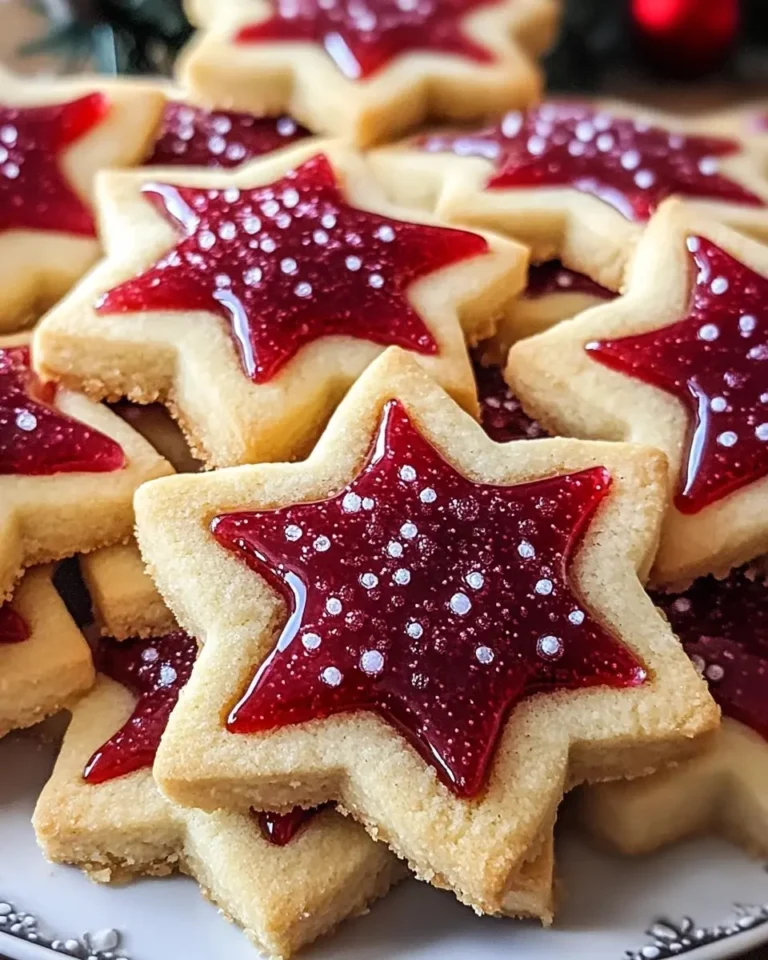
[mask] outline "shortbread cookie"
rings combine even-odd
[[[125,880],[137,875],[165,875],[179,869],[197,879],[204,893],[230,918],[242,926],[259,949],[272,956],[285,957],[330,930],[345,918],[362,912],[406,872],[384,845],[372,842],[361,828],[329,808],[313,815],[301,811],[292,817],[221,812],[211,815],[178,807],[163,799],[152,780],[148,747],[163,731],[145,688],[155,685],[156,696],[175,699],[194,656],[195,641],[179,633],[160,640],[117,645],[101,640],[102,665],[120,679],[120,683],[101,674],[93,691],[76,705],[53,776],[42,792],[33,818],[37,836],[47,858],[82,867],[94,880],[105,882]],[[140,700],[122,684],[126,677],[143,688]],[[128,736],[125,726],[131,717],[139,719]],[[109,757],[110,767],[105,769],[103,757]]]
[[[698,581],[683,595],[655,595],[655,601],[664,609],[688,653],[708,683],[725,716],[714,749],[673,768],[638,780],[589,788],[582,791],[579,808],[584,822],[599,836],[624,853],[644,853],[694,833],[717,831],[761,858],[768,856],[768,642],[768,578],[765,562],[736,570],[721,582],[710,577]]]
[[[132,494],[143,481],[172,472],[170,467],[148,444],[114,413],[81,395],[40,382],[31,369],[29,348],[21,337],[0,338],[0,599],[9,597],[15,582],[25,567],[54,560],[129,539],[133,526]]]
[[[94,681],[94,670],[89,647],[51,582],[51,569],[43,567],[28,571],[15,591],[13,599],[0,605],[0,738],[11,730],[30,726],[68,705],[72,699],[89,689]]]
[[[473,342],[493,332],[504,304],[524,286],[527,255],[523,247],[496,237],[446,228],[428,216],[407,223],[411,214],[384,201],[360,158],[339,144],[309,144],[257,162],[236,173],[177,171],[170,181],[151,182],[145,173],[114,174],[101,180],[101,205],[109,256],[43,322],[36,332],[36,360],[43,373],[99,397],[165,402],[186,432],[193,450],[213,466],[299,457],[307,453],[339,399],[368,364],[390,343],[406,347],[470,411],[477,407],[464,335]]]
[[[145,162],[145,166],[194,166],[212,169],[229,169],[238,167],[254,159],[287,147],[309,136],[310,132],[287,115],[266,117],[245,113],[209,109],[181,100],[169,100],[165,106],[159,130]]]
[[[754,147],[763,155],[764,161],[768,162],[768,100],[757,100],[735,108],[731,107],[712,113],[702,118],[696,118],[696,122],[702,129],[720,136],[735,136],[749,139]]]
[[[340,0],[303,0],[298,6],[289,0],[194,0],[188,7],[201,29],[180,61],[180,81],[205,103],[267,115],[286,110],[315,132],[344,136],[366,146],[412,129],[428,119],[473,120],[534,102],[541,90],[541,75],[533,60],[551,43],[559,4],[550,0],[446,0],[407,4],[393,0],[368,0],[357,9]]]
[[[174,620],[145,570],[143,561],[135,542],[104,548],[82,556],[80,560],[81,572],[92,601],[94,620],[102,635],[121,640],[129,638],[162,635],[173,629]]]
[[[666,453],[670,468],[670,502],[653,573],[654,583],[683,585],[699,575],[724,571],[768,550],[768,383],[764,369],[768,355],[768,314],[764,305],[768,288],[768,249],[672,201],[652,219],[629,271],[626,295],[534,338],[519,342],[511,349],[506,376],[528,412],[549,429],[564,435],[648,443]]]
[[[529,267],[527,284],[520,296],[511,301],[495,334],[482,345],[482,354],[485,361],[495,365],[505,365],[508,352],[513,343],[546,330],[558,323],[604,301],[613,299],[615,294],[583,274],[570,270],[556,259],[540,264],[533,264]]]
[[[625,105],[553,102],[506,115],[492,127],[424,135],[401,145],[372,152],[370,165],[389,194],[398,202],[430,207],[446,220],[498,229],[530,245],[533,263],[556,258],[611,290],[620,289],[625,264],[649,217],[664,199],[675,194],[711,217],[768,239],[768,183],[752,144],[747,140],[688,134],[684,121]]]
[[[97,223],[93,207],[94,175],[103,168],[128,166],[140,161],[152,139],[163,106],[164,94],[145,85],[93,77],[70,79],[20,79],[0,68],[0,333],[10,331],[56,301],[98,257]]]
[[[493,444],[404,351],[393,349],[376,361],[349,393],[306,463],[255,466],[146,484],[135,499],[140,547],[158,587],[182,625],[207,639],[192,679],[170,722],[155,765],[155,777],[169,798],[202,808],[263,806],[282,810],[336,800],[433,884],[450,888],[480,912],[503,913],[510,909],[504,895],[536,843],[551,827],[564,789],[585,780],[637,774],[694,751],[717,720],[717,711],[697,674],[639,585],[653,559],[665,496],[665,465],[655,450],[565,440]],[[462,696],[443,698],[459,677]]]

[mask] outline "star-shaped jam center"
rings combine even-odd
[[[171,101],[166,104],[158,137],[145,164],[167,166],[197,166],[213,169],[234,168],[253,158],[275,151],[310,135],[309,131],[298,125],[290,116],[260,117],[247,113],[207,110],[201,107]]]
[[[517,703],[536,692],[605,684],[618,687],[640,684],[646,675],[632,654],[586,609],[568,572],[573,552],[610,487],[610,474],[601,467],[524,484],[502,486],[473,482],[455,470],[416,430],[399,401],[386,406],[367,464],[349,485],[328,500],[219,516],[211,523],[214,537],[268,579],[287,600],[290,616],[276,645],[229,716],[227,728],[236,734],[264,731],[348,711],[373,710],[397,728],[457,795],[470,798],[481,790],[506,718]]]
[[[534,439],[548,436],[546,430],[536,421],[532,419],[525,413],[519,400],[512,392],[504,380],[501,369],[495,365],[485,365],[477,355],[473,355],[473,367],[480,405],[481,423],[487,435],[497,442],[505,442],[522,439]]]
[[[577,293],[589,295],[599,299],[610,300],[616,296],[613,292],[603,287],[585,275],[567,268],[558,260],[551,260],[540,264],[533,264],[529,268],[526,288],[522,295],[527,300],[537,299],[545,296],[570,293]]]
[[[674,195],[753,206],[764,206],[762,199],[718,171],[718,159],[740,152],[739,142],[729,139],[678,134],[628,117],[621,117],[581,104],[547,103],[523,112],[508,113],[498,124],[475,133],[438,134],[420,138],[417,142],[423,151],[481,157],[491,162],[497,171],[486,182],[489,189],[570,187],[606,202],[628,220],[646,221],[665,198]]]
[[[104,434],[60,412],[53,404],[56,389],[54,384],[42,384],[31,369],[28,346],[0,348],[0,475],[39,476],[75,472],[110,472],[124,467],[125,456],[120,445]]]
[[[25,620],[11,607],[7,604],[0,604],[0,644],[13,644],[25,641],[29,638],[29,629]]]
[[[731,571],[725,579],[707,577],[696,580],[689,589],[679,594],[652,593],[653,602],[663,609],[689,656],[709,684],[711,693],[726,715],[740,721],[768,739],[768,575],[764,566],[749,565]]]
[[[205,190],[160,184],[147,184],[143,193],[179,231],[183,239],[150,269],[103,295],[97,306],[99,313],[206,310],[228,318],[247,375],[256,383],[268,382],[305,345],[317,339],[337,335],[355,337],[386,346],[396,345],[424,354],[435,354],[438,346],[424,321],[409,302],[407,291],[415,281],[456,262],[487,252],[486,239],[464,231],[398,221],[348,205],[326,156],[318,155],[269,185],[248,189]]]
[[[463,20],[480,7],[496,4],[499,0],[273,0],[273,14],[268,20],[243,27],[235,36],[238,43],[304,41],[320,45],[342,74],[352,80],[369,78],[399,56],[409,53],[451,54],[482,63],[489,62],[494,58],[488,49],[474,41],[464,28]]]
[[[585,347],[594,358],[610,368],[642,380],[675,395],[689,412],[689,428],[675,503],[681,513],[692,514],[768,474],[768,278],[756,273],[706,239],[691,237],[686,241],[696,268],[689,311],[684,319],[661,329],[619,339],[591,342]]]
[[[197,653],[197,645],[194,639],[181,630],[160,638],[134,639],[118,642],[110,638],[100,638],[94,656],[96,669],[128,688],[138,698],[131,716],[121,728],[94,753],[84,769],[83,778],[90,783],[102,783],[144,768],[151,767],[170,716],[182,689],[189,679]]]
[[[23,229],[64,232],[89,237],[96,237],[95,223],[90,210],[68,182],[61,168],[61,153],[98,125],[106,115],[109,105],[104,94],[93,93],[68,103],[26,108],[0,105],[0,231]]]

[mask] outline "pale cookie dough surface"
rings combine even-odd
[[[704,685],[641,587],[654,556],[665,496],[666,472],[661,456],[645,448],[561,440],[495,444],[402,351],[390,350],[361,378],[343,402],[310,459],[302,464],[253,466],[147,484],[136,497],[139,544],[159,589],[184,629],[207,639],[193,676],[173,714],[154,769],[162,790],[177,802],[209,809],[225,806],[246,809],[255,802],[278,810],[335,799],[407,860],[421,877],[450,888],[479,911],[502,914],[524,862],[551,826],[564,789],[583,781],[636,775],[699,749],[701,738],[717,724],[718,713]],[[485,793],[471,803],[458,799],[393,728],[371,713],[359,712],[252,736],[230,734],[220,719],[248,685],[257,666],[272,649],[285,617],[284,604],[261,577],[216,544],[207,527],[218,513],[324,499],[344,487],[364,463],[384,404],[397,397],[419,430],[464,476],[492,483],[515,483],[603,464],[612,474],[612,492],[601,506],[574,561],[573,574],[581,596],[649,670],[649,681],[630,689],[597,688],[532,697],[517,705],[500,738]]]
[[[712,832],[721,834],[753,855],[764,858],[768,855],[768,744],[763,737],[742,723],[726,717],[710,750],[679,765],[633,781],[622,781],[583,788],[578,795],[577,808],[581,821],[592,834],[615,849],[626,854],[644,854],[693,835]]]
[[[53,775],[40,796],[33,820],[38,840],[49,860],[81,866],[95,881],[108,882],[126,880],[136,875],[164,875],[179,869],[195,878],[206,896],[245,931],[259,949],[271,956],[284,957],[329,931],[346,918],[360,913],[405,875],[404,869],[384,845],[373,843],[359,826],[331,810],[319,812],[287,846],[279,847],[263,839],[256,819],[248,813],[206,813],[180,808],[163,799],[152,779],[151,770],[142,770],[98,785],[83,781],[82,771],[91,754],[126,721],[136,700],[122,685],[100,675],[93,691],[76,705]]]
[[[184,171],[113,174],[100,180],[100,210],[108,256],[44,319],[35,336],[36,363],[45,376],[59,379],[97,398],[126,398],[143,403],[162,400],[183,428],[193,452],[213,467],[306,456],[332,411],[351,384],[385,348],[371,341],[351,336],[325,336],[304,345],[272,378],[257,384],[245,374],[227,319],[211,312],[169,311],[99,314],[93,306],[103,293],[148,268],[178,243],[177,233],[140,193],[147,180],[224,190],[269,184],[319,153],[316,145],[299,145],[295,150],[259,161],[235,173]],[[405,296],[423,320],[438,347],[436,355],[418,354],[419,362],[468,409],[476,411],[476,394],[464,337],[472,343],[492,333],[507,301],[523,287],[527,255],[523,247],[489,234],[487,251],[436,271],[411,284]],[[338,175],[350,204],[397,219],[414,222],[413,212],[392,206],[380,194],[361,159],[342,146],[329,143],[322,148]],[[414,220],[435,225],[435,219],[426,214]],[[279,261],[280,249],[271,251]]]
[[[268,18],[272,8],[266,0],[196,0],[187,6],[200,31],[182,55],[178,72],[182,84],[204,103],[267,115],[285,110],[317,133],[343,136],[363,145],[388,139],[431,119],[470,120],[533,103],[541,90],[541,76],[533,60],[549,46],[554,34],[559,6],[554,0],[498,0],[468,13],[459,22],[468,39],[491,52],[490,62],[440,53],[415,51],[396,56],[372,75],[357,80],[346,77],[319,43],[301,42],[237,43],[234,38],[241,28]]]
[[[29,634],[26,640],[16,643],[0,643],[0,737],[12,730],[30,726],[70,704],[72,700],[90,688],[94,680],[94,670],[89,645],[72,619],[52,583],[50,568],[44,567],[28,571],[16,588],[9,605],[26,623]]]
[[[21,79],[0,68],[0,104],[22,108],[69,102],[92,92],[103,92],[110,102],[106,118],[61,152],[61,167],[66,181],[88,208],[94,205],[94,182],[97,172],[103,169],[132,166],[140,162],[153,138],[165,102],[162,92],[148,84],[97,77]],[[61,297],[98,257],[100,246],[96,237],[77,236],[57,230],[53,224],[50,231],[13,229],[0,232],[0,334],[12,331],[32,319]]]
[[[632,262],[624,295],[611,303],[597,307],[545,333],[516,344],[510,352],[506,378],[528,412],[552,432],[563,435],[647,444],[661,450],[669,462],[670,496],[651,581],[669,586],[689,584],[695,577],[709,573],[720,574],[768,550],[768,477],[753,481],[692,514],[682,514],[672,502],[686,450],[690,416],[678,398],[635,377],[616,372],[593,359],[584,349],[587,342],[617,338],[662,328],[684,318],[689,313],[692,269],[686,238],[701,235],[757,273],[768,277],[768,253],[766,247],[695,213],[682,204],[670,200],[653,218]]]
[[[105,473],[62,473],[40,476],[0,474],[0,597],[9,596],[16,581],[26,567],[60,559],[130,539],[133,528],[133,493],[143,482],[172,472],[170,465],[138,434],[122,420],[105,407],[67,389],[57,389],[53,405],[63,413],[107,435],[120,445],[125,455],[125,464],[121,469]],[[25,344],[24,337],[0,337],[0,347]]]
[[[533,263],[556,258],[611,290],[621,289],[627,263],[648,221],[627,219],[615,207],[593,195],[565,186],[486,188],[486,182],[497,170],[493,161],[477,155],[426,151],[414,140],[372,151],[367,160],[388,195],[396,202],[436,211],[445,221],[496,230],[529,245]],[[763,207],[686,198],[686,202],[701,213],[761,238],[768,238],[768,181],[759,152],[751,140],[739,140],[738,152],[718,159],[718,171],[763,200]],[[668,116],[622,103],[600,102],[587,104],[617,118],[629,117],[668,129],[671,135],[702,132],[681,118]],[[519,128],[521,115],[513,112],[501,120],[502,131],[507,123],[513,135]],[[541,143],[535,142],[530,154],[539,155],[546,141],[540,137]],[[465,136],[471,142],[471,130]]]

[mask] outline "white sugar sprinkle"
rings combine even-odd
[[[710,407],[713,412],[724,412],[727,408],[727,400],[723,397],[718,396],[711,399],[710,403]]]
[[[357,493],[349,492],[342,498],[342,507],[345,512],[352,513],[358,512],[361,507],[361,499]]]
[[[395,233],[392,227],[388,225],[382,225],[375,231],[375,237],[384,242],[392,242],[395,237]]]
[[[374,589],[378,584],[378,577],[374,574],[369,572],[361,575],[359,579],[362,586],[368,589]]]
[[[525,559],[529,559],[535,557],[535,550],[532,544],[526,540],[522,540],[518,546],[518,552],[521,557]]]
[[[319,635],[313,632],[307,632],[302,637],[302,645],[308,650],[316,650],[321,644],[321,639]]]
[[[479,663],[486,665],[491,663],[494,658],[494,652],[488,646],[482,645],[475,648],[475,656]]]
[[[458,592],[450,598],[450,609],[455,613],[462,616],[467,614],[471,608],[471,602],[468,596],[462,592]]]
[[[551,580],[545,578],[538,581],[537,582],[534,589],[537,594],[542,595],[548,595],[552,593],[553,588],[553,584]]]
[[[418,532],[416,525],[411,522],[405,522],[400,529],[400,534],[406,539],[413,539],[417,536]]]
[[[409,465],[405,465],[400,468],[398,472],[401,479],[407,482],[410,482],[416,479],[417,474],[415,469]]]
[[[409,623],[406,628],[407,634],[412,638],[416,639],[420,638],[423,634],[423,628],[421,624],[415,621]]]
[[[717,442],[724,447],[730,447],[734,446],[738,439],[738,437],[736,433],[732,431],[726,431],[717,436]]]
[[[403,553],[403,545],[396,541],[390,541],[387,547],[387,551],[388,555],[394,558],[399,558]]]
[[[177,678],[177,673],[173,666],[166,664],[162,664],[160,667],[158,681],[158,686],[167,687],[173,684]]]
[[[17,413],[15,420],[17,427],[23,431],[30,432],[36,428],[38,422],[36,416],[31,411],[23,410]]]
[[[256,286],[262,279],[262,270],[258,267],[252,267],[245,271],[243,278],[247,286]]]
[[[347,269],[353,272],[359,271],[362,266],[362,261],[360,257],[352,255],[346,257],[345,262]]]
[[[229,187],[224,190],[223,195],[224,199],[229,203],[236,203],[240,198],[240,190],[236,187]]]
[[[325,668],[321,673],[321,680],[328,685],[334,687],[339,686],[342,680],[342,675],[340,670],[335,667],[331,666]]]
[[[394,572],[393,578],[396,583],[400,585],[406,585],[410,582],[411,576],[410,571],[404,568],[399,568]]]
[[[377,273],[373,273],[368,277],[368,282],[369,286],[375,289],[379,289],[383,287],[384,283],[384,279],[382,275]]]
[[[484,584],[484,578],[481,572],[477,571],[471,571],[466,577],[466,582],[474,589],[480,589]]]
[[[585,616],[584,612],[578,609],[571,611],[568,616],[568,620],[574,625],[580,625],[584,622]]]
[[[755,331],[756,323],[756,318],[751,315],[743,315],[739,320],[739,329],[743,335],[748,335]]]
[[[151,646],[144,649],[141,654],[141,658],[144,662],[148,662],[150,663],[156,661],[158,658],[159,654],[156,648]]]
[[[377,650],[365,650],[360,659],[360,666],[364,673],[371,675],[377,675],[383,670],[384,664],[384,656]]]
[[[714,294],[719,295],[724,293],[728,290],[729,284],[727,279],[721,276],[717,276],[712,281],[710,287],[711,290]]]
[[[704,673],[707,679],[714,681],[718,681],[722,679],[725,672],[722,666],[715,664],[711,664],[705,669]]]
[[[285,529],[285,536],[288,541],[297,541],[302,537],[303,533],[302,529],[298,526],[294,524],[288,524]]]
[[[342,604],[340,600],[335,597],[330,597],[326,602],[326,610],[329,614],[334,615],[338,615],[342,610]]]
[[[432,503],[437,499],[437,495],[435,490],[430,487],[426,487],[420,492],[419,497],[422,502],[427,503]]]
[[[319,535],[314,541],[313,546],[316,551],[321,552],[326,552],[329,550],[331,543],[328,537],[324,535]]]
[[[298,265],[295,259],[289,257],[281,260],[280,264],[280,268],[283,273],[289,275],[295,275],[298,271]]]
[[[543,656],[549,658],[557,658],[562,652],[562,644],[559,638],[552,635],[546,635],[539,638],[537,645],[537,651]]]
[[[310,297],[313,289],[311,285],[307,282],[300,282],[294,289],[294,293],[299,297],[304,299]]]
[[[698,337],[703,340],[708,341],[713,341],[718,338],[720,332],[718,327],[714,324],[711,323],[702,325],[698,331]]]
[[[765,422],[758,425],[755,429],[755,434],[757,438],[761,441],[768,441],[768,422]]]

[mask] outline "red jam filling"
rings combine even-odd
[[[109,437],[62,413],[52,405],[55,395],[55,385],[41,383],[31,369],[29,348],[25,346],[0,348],[0,475],[38,476],[69,472],[110,472],[124,467],[125,457],[120,446]]]
[[[271,380],[302,347],[324,336],[351,336],[383,345],[396,345],[424,354],[436,354],[436,341],[406,296],[411,283],[437,270],[487,251],[486,239],[468,232],[394,220],[348,205],[326,156],[318,155],[272,184],[252,189],[205,190],[152,183],[144,187],[145,196],[177,229],[182,239],[165,257],[142,274],[105,294],[96,306],[101,314],[201,310],[217,313],[228,320],[247,375],[257,384]]]
[[[181,630],[161,638],[135,639],[119,642],[109,639],[99,640],[94,659],[97,670],[127,687],[138,698],[131,716],[121,728],[95,752],[86,765],[83,776],[86,781],[96,784],[111,780],[141,769],[151,767],[171,713],[182,689],[189,679],[197,653],[196,641]]]
[[[725,579],[719,580],[710,576],[696,580],[688,590],[679,594],[652,593],[653,602],[663,609],[695,665],[708,682],[712,695],[726,715],[745,724],[768,740],[768,574],[765,567],[746,566],[732,571]]]
[[[22,642],[29,638],[29,628],[26,622],[11,606],[7,604],[0,604],[0,644],[14,644]]]
[[[527,299],[537,299],[545,296],[570,293],[578,293],[588,295],[600,299],[610,300],[614,298],[615,294],[595,282],[585,275],[569,269],[558,260],[551,260],[544,263],[530,266],[527,285],[523,295]]]
[[[349,79],[355,80],[370,77],[400,56],[409,53],[451,54],[482,63],[490,62],[493,58],[490,51],[473,40],[465,30],[462,21],[477,9],[494,4],[499,0],[361,0],[357,3],[346,0],[272,0],[272,17],[240,29],[236,36],[237,43],[247,43],[303,41],[320,45],[340,72]]]
[[[486,433],[497,442],[505,442],[522,439],[535,439],[549,436],[545,429],[525,413],[520,402],[507,385],[498,366],[484,366],[475,355],[473,365],[481,414],[481,423]]]
[[[171,101],[166,104],[159,134],[149,158],[144,162],[148,165],[177,166],[198,166],[208,168],[234,168],[253,158],[275,151],[310,135],[308,131],[288,116],[268,117],[257,117],[251,114],[222,111],[211,111],[195,106]]]
[[[61,153],[88,133],[104,119],[109,109],[108,99],[102,93],[93,93],[68,103],[25,108],[0,105],[0,231],[18,229],[65,232],[88,237],[96,237],[95,223],[91,211],[72,188],[61,168]]]
[[[522,113],[510,112],[498,124],[475,133],[440,134],[423,137],[418,142],[423,150],[481,157],[490,161],[497,170],[486,183],[490,189],[570,187],[606,202],[628,220],[645,221],[666,197],[677,195],[754,206],[764,206],[762,199],[717,171],[719,159],[740,152],[739,142],[717,137],[685,136],[627,117],[620,117],[579,104],[546,103]]]
[[[687,242],[695,268],[688,314],[684,319],[658,330],[614,340],[592,342],[585,346],[594,358],[610,368],[645,381],[677,397],[689,413],[689,430],[674,504],[681,513],[692,514],[768,474],[768,278],[759,275],[704,238],[690,237]]]
[[[244,735],[358,710],[372,710],[396,727],[459,797],[472,797],[482,789],[505,720],[518,702],[537,692],[605,685],[623,687],[641,684],[646,674],[631,653],[586,610],[571,580],[569,568],[574,551],[609,490],[611,478],[603,467],[513,486],[474,483],[455,470],[417,430],[398,401],[386,406],[367,464],[349,485],[328,500],[218,516],[211,525],[215,539],[262,575],[285,597],[291,613],[278,642],[227,719],[227,729]]]
[[[269,842],[277,846],[285,846],[296,836],[317,811],[316,809],[307,809],[296,807],[287,814],[279,814],[271,812],[253,812],[257,819],[262,836]]]

